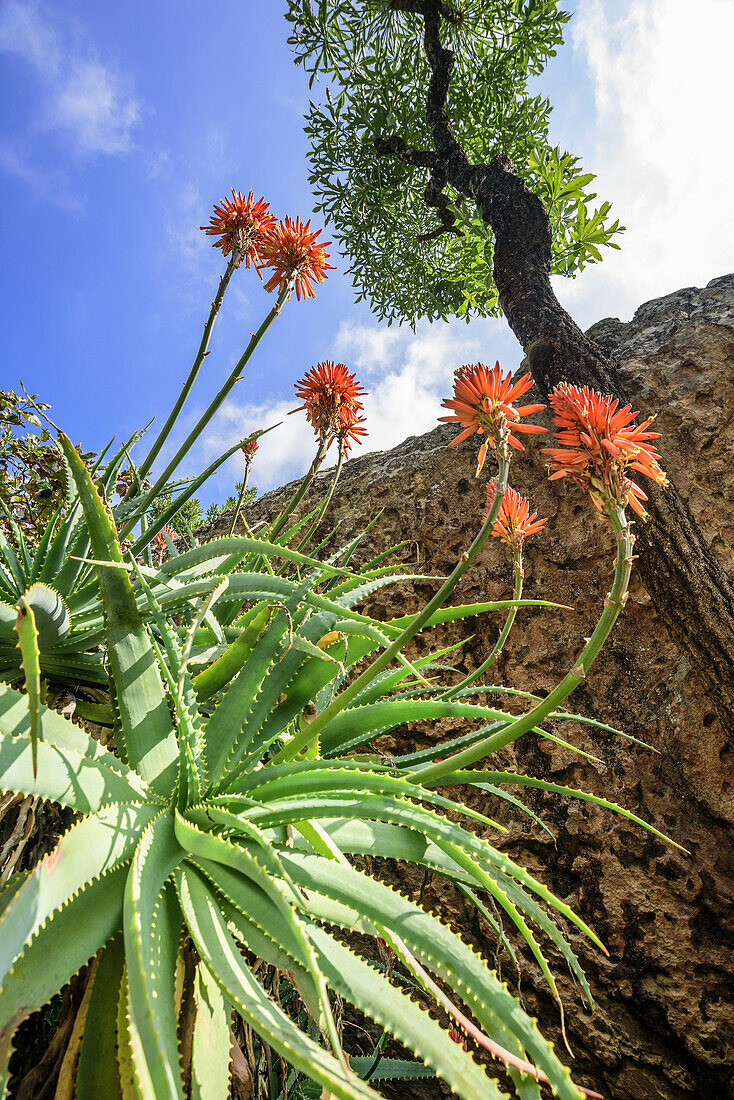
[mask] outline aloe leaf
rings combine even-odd
[[[248,783],[245,788],[250,798],[267,804],[303,795],[322,793],[351,795],[357,792],[371,792],[427,801],[458,812],[502,832],[507,831],[501,825],[477,811],[454,800],[445,798],[435,801],[433,792],[412,783],[403,776],[393,776],[364,769],[342,769],[336,763],[310,762],[297,762],[295,767],[286,765],[269,767],[256,772],[251,778],[256,781],[255,785]],[[242,812],[247,816],[250,811],[244,806]],[[236,805],[236,794],[229,800]]]
[[[124,776],[131,785],[142,791],[147,790],[144,781],[122,761],[84,730],[55,711],[42,706],[41,713],[44,730],[44,743],[62,752],[68,751],[98,762]],[[30,720],[26,696],[6,685],[0,685],[0,735],[30,737]]]
[[[0,528],[0,554],[5,565],[13,586],[13,594],[16,598],[25,590],[28,578],[27,572],[22,565],[9,541]]]
[[[440,582],[444,581],[446,577],[436,577],[419,574],[397,574],[393,573],[365,581],[356,582],[352,587],[340,586],[340,590],[330,589],[330,596],[345,608],[352,608],[358,603],[385,587],[395,584],[401,581],[409,581],[428,582],[435,581]],[[391,621],[390,625],[394,627],[395,623]]]
[[[333,648],[336,652],[330,661],[325,661],[320,646],[323,639],[328,639],[333,633],[334,616],[318,611],[293,632],[289,641],[289,650],[268,674],[243,726],[243,740],[247,745],[247,754],[240,768],[235,768],[236,760],[234,754],[227,762],[228,775],[239,774],[261,758],[264,751],[282,732],[316,698],[319,691],[333,679],[339,657],[344,655],[344,642],[338,635],[326,649],[327,653]],[[311,645],[320,656],[313,658],[303,655],[303,645]]]
[[[430,1077],[435,1077],[435,1073],[429,1066],[424,1066],[422,1062],[391,1058],[381,1058],[377,1064],[374,1056],[350,1057],[350,1065],[363,1078],[367,1075],[371,1068],[375,1067],[368,1079],[376,1081],[395,1080],[409,1080]]]
[[[163,562],[160,567],[160,573],[175,575],[180,581],[200,575],[201,566],[206,566],[206,572],[229,573],[249,554],[257,554],[296,563],[319,571],[328,576],[349,576],[358,581],[359,576],[344,568],[335,567],[268,540],[239,536],[213,540],[181,554],[174,560]]]
[[[192,679],[192,685],[197,698],[201,702],[210,698],[238,674],[250,656],[255,645],[265,628],[272,613],[268,604],[263,607],[255,606],[249,613],[240,634],[215,661]]]
[[[114,568],[100,568],[99,573],[100,589],[106,612],[108,655],[120,716],[121,754],[150,784],[154,791],[168,794],[173,790],[177,772],[178,748],[167,702],[156,666],[155,657],[135,603],[129,578],[124,571]],[[59,441],[66,456],[79,492],[95,555],[99,558],[112,563],[123,563],[113,520],[100,499],[89,474],[77,451],[63,433],[59,433]]]
[[[37,582],[29,587],[22,597],[26,605],[32,608],[38,635],[39,648],[46,649],[58,645],[67,637],[71,624],[69,613],[62,598],[54,588],[45,583]]]
[[[258,845],[257,856],[222,837],[200,831],[194,824],[177,813],[175,818],[176,834],[180,842],[188,851],[235,867],[259,884],[284,917],[300,947],[300,954],[317,990],[321,1009],[319,1016],[322,1027],[326,1030],[334,1048],[339,1050],[339,1042],[331,1012],[325,981],[318,967],[314,950],[294,907],[294,897],[297,893],[275,849],[256,827],[212,806],[207,806],[205,813],[207,818],[231,828],[235,827]]]
[[[419,1006],[384,979],[380,973],[317,925],[309,925],[309,933],[317,949],[319,962],[331,988],[379,1023],[414,1052],[425,1063],[433,1068],[457,1094],[466,1100],[498,1100],[506,1096],[467,1053]]]
[[[120,1090],[122,1095],[122,1100],[142,1100],[142,1095],[137,1080],[133,1057],[130,1034],[129,995],[127,976],[127,967],[124,966],[120,985],[116,1024],[117,1038],[117,1062],[119,1073]]]
[[[606,953],[606,949],[592,929],[568,906],[524,869],[483,839],[427,809],[400,800],[371,795],[365,796],[337,796],[330,794],[317,798],[306,796],[289,799],[281,805],[273,804],[260,810],[252,809],[248,810],[248,818],[264,829],[298,819],[299,815],[306,819],[313,817],[324,819],[336,817],[352,817],[371,818],[405,826],[421,833],[438,845],[451,844],[489,868],[495,868],[538,896],[582,931],[598,948]],[[451,856],[458,862],[459,854]]]
[[[35,866],[18,891],[0,920],[0,983],[14,962],[43,925],[76,893],[104,873],[131,858],[141,832],[157,811],[149,806],[110,806],[79,822],[63,836],[52,853]]]
[[[38,923],[33,938],[15,959],[11,970],[4,972],[0,993],[0,1067],[6,1062],[12,1036],[19,1023],[31,1013],[45,1004],[99,949],[119,928],[122,915],[123,890],[127,869],[123,864],[89,883],[43,923]],[[0,935],[4,955],[6,941]],[[0,1068],[0,1083],[4,1072]]]
[[[590,793],[518,773],[509,772],[479,771],[466,770],[443,778],[441,782],[452,783],[470,783],[479,787],[485,786],[483,782],[476,782],[475,776],[496,784],[503,784],[525,786],[572,797],[579,800],[586,801],[612,811],[624,817],[682,851],[688,851],[683,847],[640,817],[611,801]]]
[[[60,749],[44,741],[36,745],[31,737],[21,734],[8,737],[0,733],[0,775],[4,789],[49,799],[83,813],[92,813],[112,803],[129,804],[146,802],[145,784],[132,772],[129,779],[100,759],[91,759],[68,748]],[[40,761],[40,772],[36,767]]]
[[[312,1016],[318,1017],[319,1007],[318,992],[303,955],[301,943],[294,934],[291,925],[279,907],[258,884],[222,864],[201,858],[194,865],[208,878],[220,897],[221,908],[229,924],[234,926],[238,937],[257,957],[290,974]],[[191,868],[187,866],[187,874],[191,873]]]
[[[31,584],[35,582],[39,579],[39,573],[47,554],[52,537],[57,529],[61,516],[61,507],[54,512],[47,522],[35,551],[28,574],[28,580]]]
[[[183,1100],[183,1089],[179,1070],[173,995],[173,976],[181,926],[177,902],[165,889],[166,881],[185,855],[176,839],[172,815],[165,810],[148,825],[141,837],[134,856],[125,888],[123,926],[127,971],[131,1045],[137,1080],[144,1100]]]
[[[557,1059],[550,1044],[542,1037],[535,1023],[473,950],[431,914],[419,908],[386,885],[354,869],[317,856],[284,851],[281,858],[295,880],[309,894],[322,894],[355,911],[379,928],[388,939],[394,930],[399,930],[400,938],[417,957],[447,983],[450,988],[463,999],[486,1032],[500,1039],[507,1033],[515,1036],[528,1056],[547,1074],[560,1100],[579,1100],[580,1094],[571,1081],[569,1071]]]
[[[103,1097],[107,1100],[122,1100],[117,1063],[117,1011],[124,964],[123,936],[119,933],[106,945],[98,959],[80,1051],[76,1085],[76,1100],[98,1100]]]
[[[180,898],[186,921],[198,951],[216,978],[225,995],[247,1023],[274,1049],[295,1066],[341,1100],[377,1100],[378,1094],[357,1078],[346,1080],[342,1069],[334,1057],[307,1037],[272,1000],[250,972],[227,928],[217,900],[200,880],[183,868],[177,877]]]
[[[425,630],[437,625],[462,619],[487,612],[523,607],[549,607],[559,609],[568,610],[567,606],[550,601],[523,598],[519,600],[509,600],[477,603],[462,605],[452,605],[438,609],[427,621],[421,629]],[[417,614],[409,614],[388,620],[389,626],[404,628],[408,626],[417,618]]]
[[[479,705],[435,699],[394,700],[389,698],[362,706],[357,705],[349,707],[337,714],[321,731],[323,753],[333,752],[346,743],[351,747],[370,739],[378,733],[411,721],[456,717],[473,719],[496,720],[503,717],[503,712]]]
[[[192,1049],[191,1100],[229,1100],[230,1022],[231,1010],[210,970],[204,962],[197,967],[195,983],[196,1016]]]
[[[38,643],[38,634],[33,607],[28,603],[25,596],[20,596],[16,626],[22,658],[21,666],[24,674],[30,718],[30,742],[33,779],[37,777],[37,764],[38,742],[42,735],[40,715],[41,698],[40,663],[40,655]]]

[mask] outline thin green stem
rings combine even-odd
[[[489,655],[481,665],[461,681],[444,692],[437,698],[446,699],[452,699],[477,680],[488,670],[501,653],[514,623],[518,608],[514,607],[509,610],[499,636]],[[514,561],[514,586],[511,600],[521,600],[524,574],[522,560],[522,551],[517,550]]]
[[[590,667],[607,639],[626,600],[633,558],[632,550],[634,541],[630,524],[622,507],[610,507],[607,513],[617,544],[613,587],[604,602],[604,610],[591,636],[586,643],[573,668],[547,697],[530,711],[511,722],[503,729],[468,748],[435,764],[425,765],[413,772],[414,779],[424,785],[439,785],[442,778],[479,760],[515,740],[544,721],[571,693],[586,676]]]
[[[326,455],[326,441],[320,440],[316,455],[308,471],[302,480],[298,488],[284,510],[275,521],[269,533],[269,538],[272,543],[283,529],[289,517],[298,506],[310,487]]]
[[[150,470],[177,419],[195,381],[203,361],[207,354],[212,330],[224,296],[232,275],[241,256],[240,250],[233,250],[226,269],[220,280],[216,295],[212,303],[208,319],[205,325],[201,341],[194,362],[180,394],[149,453],[140,466],[140,475],[143,479]]]
[[[343,689],[335,698],[308,726],[285,745],[273,759],[274,764],[292,759],[304,746],[315,738],[333,717],[341,711],[389,664],[412,638],[422,630],[431,617],[445,602],[451,594],[459,581],[475,560],[489,536],[500,509],[509,475],[509,459],[501,453],[498,457],[498,471],[495,498],[482,527],[469,548],[462,554],[453,571],[438,591],[419,614],[411,621],[394,641],[350,684]]]
[[[242,487],[239,497],[228,532],[228,537],[233,536],[238,518],[245,498],[249,476],[250,466],[250,460],[246,460]]]
[[[339,456],[333,477],[326,497],[310,527],[297,547],[297,551],[300,552],[306,547],[310,539],[322,521],[332,499],[342,469],[344,458],[344,453],[340,446]]]
[[[227,379],[178,450],[140,504],[139,511],[145,511],[155,497],[163,488],[171,475],[181,462],[220,407],[240,377],[243,370],[263,336],[279,313],[291,289],[289,284],[281,292],[276,302],[256,332],[252,336],[245,350]],[[121,538],[128,533],[134,521],[128,520],[120,534]]]

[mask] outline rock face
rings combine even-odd
[[[700,680],[659,621],[643,588],[634,581],[627,608],[588,678],[569,701],[570,708],[616,726],[653,748],[577,723],[555,724],[554,731],[595,760],[531,735],[503,753],[504,765],[607,797],[646,819],[688,851],[677,850],[621,817],[584,803],[539,793],[523,798],[548,823],[554,838],[523,815],[503,812],[509,832],[495,843],[531,868],[593,927],[609,949],[608,958],[575,937],[597,1005],[589,1013],[557,960],[575,1079],[617,1100],[734,1097],[734,844],[734,756]],[[627,391],[642,414],[657,412],[663,462],[726,568],[734,570],[733,461],[734,447],[734,274],[645,304],[628,324],[610,319],[595,324],[590,334],[619,362]],[[540,447],[531,436],[528,448],[514,461],[511,481],[548,520],[546,529],[527,544],[526,595],[571,605],[574,611],[522,610],[493,677],[495,683],[545,693],[565,673],[596,620],[610,582],[613,547],[606,527],[577,490],[547,481]],[[454,430],[439,428],[388,451],[352,459],[345,468],[328,516],[341,522],[340,542],[361,528],[381,508],[384,512],[365,543],[368,556],[404,539],[426,575],[445,574],[479,528],[485,483],[474,480],[475,443],[446,450]],[[511,589],[511,567],[501,547],[493,539],[454,595],[455,602],[507,598]],[[490,930],[443,883],[401,882],[458,925],[492,959],[497,948]],[[559,1014],[537,972],[523,966],[522,997],[526,1007],[560,1046]],[[489,652],[501,624],[497,616],[485,616],[455,663],[461,673],[476,666]],[[384,615],[417,606],[435,586],[405,583],[375,598],[370,609]],[[292,491],[292,485],[263,497],[253,509],[250,522],[271,517]],[[406,728],[397,739],[403,747],[426,744],[446,730]],[[518,985],[512,961],[502,960],[504,979]],[[447,629],[433,640],[458,639],[458,632]],[[483,805],[493,817],[503,811]]]

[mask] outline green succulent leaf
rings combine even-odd
[[[181,920],[176,900],[166,887],[166,881],[185,855],[176,839],[172,814],[165,810],[148,825],[139,840],[125,888],[123,925],[127,966],[131,1047],[137,1082],[144,1100],[183,1100],[183,1091],[178,1063],[173,977],[180,936]]]
[[[129,578],[123,570],[102,567],[100,571],[99,584],[106,615],[109,660],[120,717],[120,747],[124,747],[123,756],[159,794],[169,794],[174,786],[177,772],[178,748],[153,651],[136,606]],[[123,563],[112,517],[100,498],[89,474],[77,451],[61,432],[59,441],[68,462],[78,490],[96,556],[114,565]]]
[[[290,1063],[316,1081],[341,1100],[376,1100],[378,1094],[356,1077],[348,1081],[341,1066],[335,1058],[305,1035],[270,997],[252,975],[227,927],[216,898],[192,869],[185,867],[177,872],[176,879],[183,912],[198,951],[216,977],[225,997],[233,1004],[247,1023]]]

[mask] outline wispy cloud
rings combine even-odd
[[[414,332],[407,328],[388,329],[344,321],[334,339],[335,353],[355,370],[369,392],[364,401],[369,437],[353,454],[391,448],[410,436],[420,434],[436,426],[442,399],[452,393],[453,370],[464,362],[480,360],[493,363],[498,357],[509,370],[518,367],[522,352],[503,321],[483,321],[467,326],[463,323],[422,325]],[[189,459],[191,470],[199,469],[249,432],[282,421],[281,426],[263,439],[253,469],[253,481],[263,491],[305,473],[315,452],[314,435],[303,414],[287,415],[298,403],[295,398],[279,399],[257,405],[228,399]],[[241,476],[241,464],[236,457],[222,470],[211,487],[214,495],[228,495],[233,481]]]
[[[732,269],[731,236],[726,230],[734,201],[734,149],[727,137],[731,130],[730,50],[734,35],[734,6],[730,0],[698,0],[694,10],[682,0],[580,0],[572,27],[572,46],[586,66],[593,88],[595,119],[585,158],[588,168],[596,172],[599,195],[614,202],[614,212],[627,225],[620,252],[607,252],[603,264],[586,270],[575,283],[559,280],[560,293],[585,324],[614,311],[626,318],[641,302],[687,285],[700,284]]]
[[[132,93],[129,79],[114,65],[99,58],[92,44],[72,35],[57,22],[49,9],[38,0],[4,0],[0,13],[0,52],[21,58],[32,70],[36,83],[36,98],[29,118],[23,120],[23,136],[4,139],[0,168],[24,181],[40,198],[54,198],[66,205],[69,190],[66,177],[57,167],[54,174],[62,186],[54,188],[48,186],[44,161],[44,147],[49,133],[56,134],[72,157],[81,160],[126,154],[133,149],[133,131],[142,118],[142,104]]]

